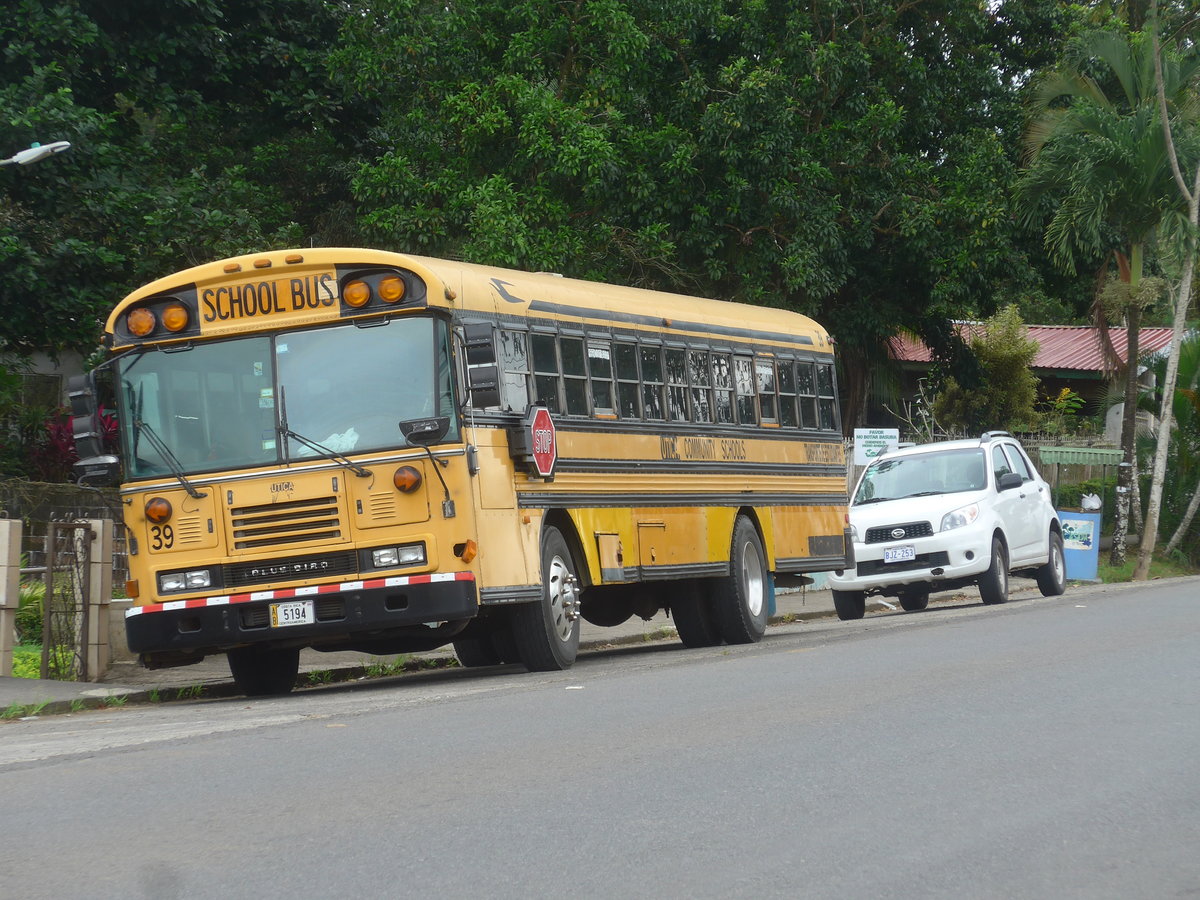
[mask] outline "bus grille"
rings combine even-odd
[[[238,508],[230,510],[235,549],[250,549],[335,539],[341,537],[340,521],[337,501],[334,496],[313,499]]]
[[[337,553],[280,558],[225,565],[222,569],[225,587],[230,590],[240,587],[258,584],[287,581],[296,579],[357,574],[357,557],[353,551],[343,551]]]

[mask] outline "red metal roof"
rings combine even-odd
[[[1099,329],[1093,326],[1053,326],[1031,325],[1027,327],[1027,337],[1038,343],[1038,352],[1031,366],[1035,369],[1066,370],[1103,372],[1105,367]],[[930,349],[920,340],[908,335],[891,338],[890,345],[893,358],[903,362],[929,362],[931,358]],[[1170,345],[1172,328],[1142,328],[1139,333],[1139,354],[1160,350]],[[1124,361],[1127,347],[1125,328],[1111,327],[1108,332],[1119,357]],[[975,322],[955,323],[959,334],[967,341],[984,333],[984,324]]]

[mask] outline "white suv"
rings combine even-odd
[[[941,442],[909,447],[881,454],[862,473],[849,510],[856,568],[836,571],[830,577],[836,611],[842,620],[863,618],[867,594],[895,595],[907,612],[926,608],[930,592],[977,584],[984,604],[997,604],[1007,600],[1009,572],[1030,571],[1044,596],[1061,595],[1066,585],[1060,522],[1051,500],[1049,487],[1036,471],[1020,444],[1006,432],[987,432],[979,439]]]

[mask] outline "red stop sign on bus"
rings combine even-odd
[[[552,478],[557,458],[556,429],[548,409],[542,405],[534,408],[528,421],[529,435],[529,445],[535,469],[538,475],[543,478]]]

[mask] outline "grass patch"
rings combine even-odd
[[[1108,554],[1102,554],[1102,559],[1098,562],[1097,577],[1104,583],[1119,583],[1130,582],[1137,563],[1137,548],[1132,548],[1127,554],[1125,565],[1114,567],[1107,563]],[[1150,579],[1179,577],[1200,574],[1196,567],[1176,558],[1167,558],[1155,553],[1150,563]]]
[[[16,703],[12,704],[0,713],[0,720],[8,720],[29,717],[38,715],[48,705],[49,701],[43,701],[35,704],[22,704]]]

